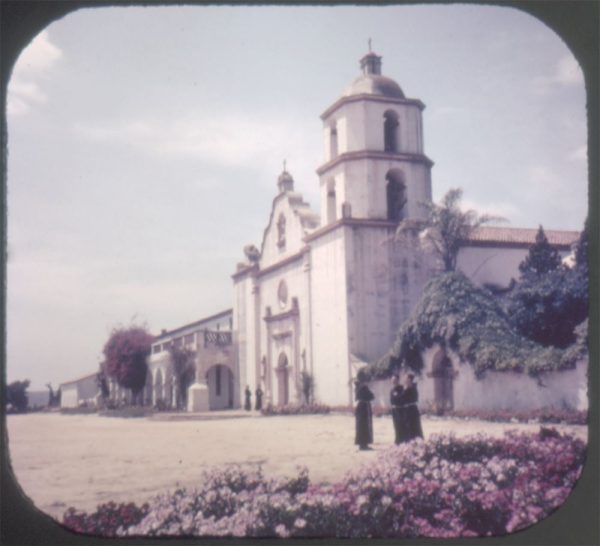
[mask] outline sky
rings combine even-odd
[[[109,332],[118,325],[145,324],[152,333],[177,327],[233,306],[232,275],[247,243],[260,247],[284,158],[299,190],[316,212],[320,209],[316,168],[323,162],[321,114],[360,73],[359,60],[368,50],[367,39],[383,58],[383,73],[398,82],[406,96],[424,101],[424,153],[433,160],[433,198],[438,201],[449,188],[462,187],[464,207],[505,217],[509,226],[580,230],[587,213],[587,142],[584,81],[579,65],[560,37],[532,16],[509,7],[448,5],[444,6],[340,7],[120,7],[80,9],[49,25],[23,51],[14,68],[8,90],[7,242],[7,381],[30,379],[34,391],[97,371]]]

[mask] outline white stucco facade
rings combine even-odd
[[[522,373],[507,371],[486,371],[482,378],[477,378],[471,365],[460,360],[457,355],[451,352],[443,352],[440,347],[435,346],[422,353],[424,368],[417,379],[419,395],[419,406],[421,410],[439,411],[441,403],[445,405],[444,409],[449,409],[468,412],[474,410],[527,412],[532,410],[551,408],[559,410],[587,410],[589,405],[588,398],[588,361],[579,361],[575,368],[554,372],[547,372],[535,377]],[[390,380],[374,381],[371,387],[376,397],[374,403],[376,407],[387,407],[389,403]],[[448,357],[448,371],[443,378],[435,373],[435,364],[444,356]]]
[[[96,374],[90,374],[81,378],[60,384],[61,398],[60,404],[62,408],[75,408],[84,405],[96,405],[96,397],[99,391],[98,385],[96,379]]]
[[[417,99],[408,99],[394,81],[381,75],[381,59],[371,52],[360,61],[363,72],[321,116],[323,123],[324,162],[317,170],[320,187],[320,214],[314,213],[295,190],[292,176],[284,169],[277,182],[277,191],[261,243],[234,274],[233,326],[239,366],[239,394],[247,384],[253,393],[258,386],[265,392],[265,403],[284,404],[301,402],[300,378],[303,370],[314,376],[316,401],[336,406],[353,405],[353,382],[359,368],[382,357],[389,350],[402,323],[409,317],[426,284],[439,269],[439,262],[409,235],[400,241],[393,237],[400,220],[423,220],[425,211],[421,204],[432,200],[431,173],[433,162],[425,155],[422,115],[425,105]],[[503,228],[481,228],[464,245],[458,256],[458,268],[479,284],[505,288],[519,275],[518,268],[535,238],[535,230]],[[456,385],[456,396],[477,405],[498,399],[481,394],[475,399],[467,391],[483,387],[465,369]],[[578,234],[552,231],[550,236],[564,256]],[[496,383],[506,388],[507,375]],[[423,383],[425,402],[428,395],[427,382]],[[542,398],[529,397],[529,401],[545,402]],[[485,379],[485,391],[494,379]]]
[[[238,398],[238,383],[232,379],[238,376],[237,361],[232,333],[233,318],[231,309],[222,312],[170,331],[164,331],[154,339],[148,361],[148,370],[142,403],[162,409],[176,409],[182,407],[185,402],[178,384],[178,378],[175,372],[170,351],[171,347],[190,350],[193,354],[193,364],[195,371],[194,388],[196,405],[190,405],[191,400],[189,396],[187,401],[190,411],[198,411],[239,407],[235,402]],[[119,387],[109,383],[110,391]]]
[[[432,162],[425,154],[423,113],[426,106],[418,99],[407,98],[397,83],[381,74],[381,58],[372,52],[361,58],[362,73],[321,116],[323,124],[323,163],[316,169],[321,199],[315,211],[294,188],[294,179],[285,167],[273,187],[273,201],[263,234],[254,234],[261,243],[244,247],[245,260],[237,264],[233,279],[232,309],[158,336],[153,344],[143,402],[173,408],[181,406],[168,348],[173,344],[195,351],[196,381],[189,391],[188,410],[197,411],[243,407],[246,386],[254,394],[259,387],[264,393],[264,404],[283,405],[302,402],[301,378],[307,372],[314,380],[314,400],[334,406],[353,405],[353,382],[359,368],[387,354],[401,325],[410,315],[430,278],[439,271],[440,263],[417,242],[417,234],[408,232],[402,239],[394,238],[399,222],[415,226],[426,217],[423,203],[432,202]],[[477,284],[505,288],[519,276],[518,267],[535,241],[535,229],[481,227],[473,233],[458,254],[457,267]],[[455,400],[464,406],[494,404],[499,407],[547,403],[543,394],[530,394],[541,388],[527,380],[518,388],[519,379],[508,375],[490,374],[478,382],[465,365],[456,363],[459,378],[454,384]],[[582,371],[563,374],[560,379],[548,379],[547,384],[565,390],[565,404],[576,407]],[[565,256],[579,236],[576,232],[545,231],[549,241]],[[430,384],[425,378],[421,383],[422,403],[432,399]],[[111,384],[111,396],[122,397],[127,395]]]

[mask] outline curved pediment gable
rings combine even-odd
[[[315,230],[319,224],[319,215],[312,211],[309,204],[304,201],[300,193],[288,191],[279,194],[274,199],[268,224],[264,232],[260,250],[260,269],[265,268],[300,251],[304,244],[303,237]]]

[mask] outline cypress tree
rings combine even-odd
[[[537,275],[542,275],[559,268],[561,264],[561,258],[557,250],[550,245],[545,234],[542,226],[540,224],[535,243],[530,247],[529,252],[525,259],[519,266],[519,270],[524,277],[532,274]]]

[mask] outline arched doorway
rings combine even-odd
[[[281,353],[278,359],[278,364],[276,370],[278,382],[277,403],[280,406],[286,406],[289,402],[289,369],[287,356],[283,353]]]
[[[432,371],[431,375],[434,382],[434,398],[435,408],[438,413],[442,413],[448,410],[452,410],[454,406],[453,391],[454,370],[451,361],[445,353],[440,352],[435,357],[432,364]]]
[[[206,375],[209,392],[209,410],[221,410],[233,408],[234,397],[233,386],[233,374],[227,366],[220,364],[216,364],[209,368]]]

